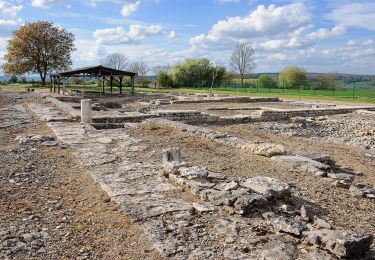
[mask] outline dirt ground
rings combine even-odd
[[[20,134],[52,134],[43,122],[37,122],[20,128],[16,127],[0,129],[0,259],[160,259],[158,252],[153,248],[149,239],[137,225],[132,223],[94,182],[88,173],[77,167],[69,149],[62,147],[48,147],[37,145],[33,147],[24,147],[13,139]],[[27,101],[27,99],[18,101],[10,98],[1,100],[0,108],[18,103]]]

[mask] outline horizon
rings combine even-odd
[[[13,31],[26,22],[47,20],[75,34],[77,51],[72,55],[73,63],[72,68],[76,68],[98,64],[107,55],[114,52],[122,53],[132,61],[142,60],[150,66],[180,63],[187,58],[208,58],[217,64],[227,65],[236,42],[250,42],[254,44],[257,67],[253,73],[277,73],[287,65],[296,65],[304,68],[309,73],[325,73],[335,71],[344,74],[371,76],[375,74],[375,40],[373,36],[375,26],[368,23],[375,17],[375,2],[364,0],[352,2],[346,0],[330,1],[290,1],[208,0],[204,1],[142,0],[88,0],[84,1],[68,0],[20,0],[16,1],[0,0],[0,65],[6,50],[6,42],[11,36]]]

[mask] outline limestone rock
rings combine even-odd
[[[200,178],[205,178],[208,176],[208,172],[206,168],[204,168],[196,166],[191,166],[193,167],[183,167],[179,169],[180,175],[190,180]]]
[[[234,204],[234,208],[235,208],[237,213],[242,215],[250,212],[254,209],[258,209],[264,207],[268,202],[266,198],[262,196],[255,193],[252,193],[244,195],[238,197]]]
[[[274,156],[270,159],[283,162],[288,163],[294,166],[300,167],[303,171],[308,172],[314,173],[316,175],[321,176],[325,176],[327,171],[331,168],[330,166],[314,160],[310,159],[309,158],[297,155],[282,155],[278,156]]]
[[[241,186],[252,190],[267,197],[274,198],[283,198],[289,196],[291,194],[289,185],[276,179],[268,177],[258,176],[260,177],[256,177],[250,178],[245,181],[240,183]]]
[[[230,181],[232,182],[226,182],[218,184],[214,187],[215,189],[224,191],[228,191],[236,189],[239,187],[238,183],[234,181]]]
[[[259,259],[264,260],[285,260],[296,259],[297,255],[298,255],[298,251],[296,246],[290,243],[286,243],[281,242],[277,243],[273,243],[270,247],[268,245],[269,249],[262,250],[261,254]]]
[[[352,184],[349,189],[353,197],[360,197],[358,198],[367,197],[372,197],[372,195],[375,195],[375,189],[365,184]]]
[[[181,163],[181,157],[179,148],[175,148],[177,147],[173,148],[167,149],[163,151],[163,162],[164,164],[173,162],[180,163]]]
[[[303,236],[306,242],[310,244],[318,246],[329,251],[339,257],[347,258],[352,259],[357,259],[364,256],[369,250],[373,240],[373,236],[369,235],[356,233],[352,231],[342,231],[338,230],[320,229],[322,230],[307,231],[303,232]]]
[[[335,179],[348,181],[350,182],[354,180],[354,176],[353,174],[345,173],[328,173],[327,176],[329,178]]]
[[[306,118],[302,117],[292,117],[291,119],[290,117],[290,122],[293,123],[304,123],[306,122]]]
[[[271,212],[267,212],[263,214],[263,216],[269,225],[271,225],[278,231],[288,233],[299,236],[301,235],[303,231],[307,230],[307,228],[303,223],[295,221],[291,218],[290,218],[283,216],[275,216],[275,214]]]
[[[302,219],[307,222],[312,222],[314,217],[312,210],[312,208],[311,207],[307,205],[303,205],[302,207],[301,205],[301,211],[300,209],[301,217]]]
[[[270,157],[278,155],[282,155],[286,154],[286,149],[284,146],[276,144],[266,143],[260,143],[258,144],[249,144],[245,146],[245,149],[250,151],[255,154],[267,157]]]
[[[215,207],[212,205],[208,203],[192,203],[193,207],[196,211],[200,213],[209,212],[215,211]]]
[[[332,185],[336,187],[345,189],[349,189],[351,185],[351,182],[350,181],[342,180],[338,180],[334,181]]]

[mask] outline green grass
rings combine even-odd
[[[220,94],[236,96],[236,95],[255,96],[267,96],[278,97],[286,99],[297,99],[320,100],[345,101],[350,102],[370,103],[375,104],[375,87],[371,90],[359,89],[354,90],[352,89],[342,89],[334,91],[330,90],[308,90],[288,89],[272,88],[274,89],[264,88],[244,88],[220,87],[212,89],[214,94]],[[186,88],[166,89],[144,88],[135,87],[135,90],[139,92],[146,92],[159,93],[165,92],[178,93],[193,94],[198,93],[205,94],[209,94],[209,88]],[[19,90],[25,90],[28,88],[32,88],[36,91],[42,91],[40,90],[48,91],[50,87],[34,87],[30,84],[14,84],[12,85],[4,85],[0,87],[4,89]],[[80,90],[85,92],[92,91],[101,91],[101,88],[94,84],[86,85],[84,89],[83,86],[68,86],[67,89],[72,90]],[[130,92],[130,87],[123,87],[123,93]],[[118,88],[114,86],[113,93],[118,93]],[[109,87],[105,87],[105,91],[109,94],[110,88]]]

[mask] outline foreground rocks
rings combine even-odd
[[[97,130],[89,126],[84,126],[71,122],[50,122],[49,125],[57,135],[58,141],[71,147],[81,166],[88,170],[99,185],[109,194],[110,200],[118,204],[118,209],[127,215],[143,229],[152,240],[154,246],[165,256],[176,259],[215,259],[219,258],[240,259],[254,259],[283,257],[285,259],[313,259],[313,256],[329,256],[336,259],[350,252],[339,249],[332,251],[322,244],[318,247],[305,241],[302,233],[317,230],[316,223],[309,225],[315,215],[294,211],[280,212],[278,205],[283,204],[292,208],[293,195],[282,192],[287,185],[277,180],[261,179],[253,189],[241,186],[248,178],[231,178],[210,171],[203,167],[185,164],[176,148],[164,157],[164,165],[159,150],[154,150],[148,143],[130,136],[127,127],[120,129]],[[222,134],[205,133],[219,143],[220,139],[233,144],[237,147],[242,148],[241,140]],[[350,243],[354,248],[362,250],[364,254],[369,253],[365,241],[361,239],[362,235],[353,232],[353,236],[365,243]]]

